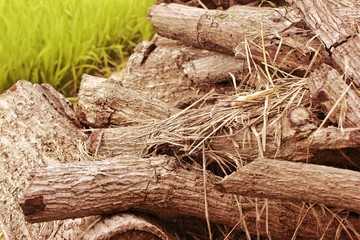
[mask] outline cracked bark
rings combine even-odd
[[[236,79],[245,79],[247,72],[243,61],[227,55],[202,49],[191,47],[180,42],[157,36],[150,42],[143,42],[139,44],[129,59],[126,69],[124,77],[114,77],[118,79],[125,88],[131,89],[149,97],[158,99],[174,106],[179,107],[186,106],[198,99],[214,87],[220,94],[233,89],[230,73],[234,75]],[[153,49],[149,55],[149,48]],[[157,47],[153,48],[154,44]]]
[[[219,189],[223,192],[247,196],[273,199],[294,200],[320,204],[351,210],[360,213],[360,173],[355,171],[346,170],[324,166],[301,163],[297,163],[268,159],[258,159],[241,168],[218,183]]]
[[[264,26],[264,40],[269,64],[277,67],[287,72],[296,72],[302,76],[308,68],[315,69],[322,62],[333,63],[327,52],[316,38],[310,41],[313,36],[306,28],[301,27],[301,20],[294,11],[290,11],[284,8],[261,8],[244,6],[231,8],[226,11],[198,9],[175,4],[169,4],[165,5],[154,5],[149,12],[149,18],[157,30],[159,35],[178,40],[196,47],[222,52],[230,55],[234,55],[241,59],[245,59],[250,50],[253,59],[261,64],[264,62],[263,50],[261,46],[261,36],[260,32],[262,22]],[[320,52],[314,60],[311,67],[308,60],[313,58],[314,52],[319,48]]]
[[[80,156],[77,143],[86,138],[69,116],[74,116],[74,112],[61,94],[57,93],[48,85],[35,85],[25,81],[19,81],[0,96],[0,203],[0,212],[1,232],[9,239],[75,239],[78,233],[86,229],[88,225],[92,223],[93,218],[89,218],[60,221],[54,221],[38,224],[30,224],[25,222],[23,214],[18,203],[21,189],[27,185],[28,181],[27,176],[31,169],[46,166],[56,162],[76,161]]]
[[[160,216],[189,216],[201,218],[205,218],[204,197],[202,171],[199,167],[182,165],[173,158],[165,156],[142,158],[126,155],[122,155],[108,160],[96,162],[80,162],[69,164],[56,164],[32,172],[31,184],[24,193],[21,205],[28,221],[35,222],[117,212],[131,209],[154,214]],[[265,206],[263,201],[249,200],[242,198],[241,203],[242,213],[239,212],[239,203],[233,196],[224,194],[215,189],[215,184],[220,179],[208,171],[206,188],[210,221],[241,229],[246,225],[250,233],[266,236],[268,227],[268,235],[275,239],[288,239],[294,235],[300,238],[317,239],[321,236],[328,237],[335,236],[339,223],[329,218],[328,213],[322,211],[316,207],[311,208],[312,213],[305,215],[301,225],[297,231],[298,222],[297,218],[304,214],[302,204],[297,202],[279,202],[268,200]],[[347,220],[355,228],[359,227],[359,219],[348,216]],[[268,215],[261,214],[255,209],[260,209],[264,206],[268,207]],[[344,238],[347,232],[342,231]],[[348,232],[352,234],[351,227]]]
[[[297,1],[290,1],[294,6],[300,10],[305,21],[309,26],[317,35],[317,36],[324,44],[331,54],[332,57],[346,75],[350,77],[357,86],[360,86],[360,64],[358,56],[360,55],[360,41],[358,31],[356,27],[354,28],[344,21],[341,16],[331,8],[331,6],[327,1],[317,0],[301,0]]]
[[[115,80],[96,77],[88,75],[84,75],[81,83],[79,95],[79,100],[77,108],[78,115],[81,116],[80,121],[85,124],[92,127],[105,127],[113,125],[120,125],[125,126],[149,123],[153,121],[167,118],[180,110],[171,105],[139,93],[133,90],[122,87],[120,82]]]

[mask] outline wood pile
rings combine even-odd
[[[151,41],[138,44],[122,76],[106,78],[84,75],[76,108],[48,84],[36,85],[21,80],[0,96],[0,152],[1,172],[0,177],[1,203],[0,226],[5,239],[306,239],[360,239],[360,90],[360,41],[359,37],[360,5],[357,0],[331,1],[314,0],[280,1],[222,0],[178,0],[174,1],[160,1],[150,9],[148,15],[157,32]]]

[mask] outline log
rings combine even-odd
[[[82,79],[79,95],[79,101],[77,107],[77,113],[80,117],[82,123],[92,127],[105,127],[113,125],[119,125],[126,126],[139,124],[150,123],[156,120],[164,119],[179,111],[180,110],[159,100],[142,95],[133,90],[122,87],[120,82],[109,79],[84,75]]]
[[[205,145],[210,159],[222,159],[226,162],[237,164],[239,155],[243,161],[251,161],[259,157],[275,158],[275,157],[292,161],[309,161],[316,160],[319,150],[330,150],[360,147],[359,136],[359,128],[338,128],[330,127],[318,129],[320,123],[306,107],[291,107],[284,103],[290,110],[268,115],[268,123],[265,148],[254,131],[261,133],[263,129],[263,118],[258,119],[264,111],[258,101],[243,103],[242,107],[234,106],[225,101],[220,101],[219,103],[199,109],[186,109],[167,119],[148,125],[93,130],[90,136],[85,143],[87,151],[92,155],[96,155],[100,157],[111,157],[125,152],[140,156],[144,156],[159,151],[173,154],[191,156],[196,159],[201,155],[201,148],[197,147],[202,140]],[[340,167],[345,162],[343,157],[333,156],[331,151],[326,157],[322,151],[320,160],[326,158],[329,164],[338,163]],[[280,107],[274,102],[275,106]],[[253,125],[255,129],[251,130]]]
[[[158,221],[152,217],[141,214],[136,214],[125,213],[121,214],[115,215],[108,217],[103,217],[86,232],[81,237],[81,239],[95,240],[102,239],[126,239],[149,240],[173,240],[178,239],[175,232],[170,231],[164,227],[165,223],[160,225]]]
[[[31,173],[31,182],[25,191],[21,200],[21,205],[27,221],[33,222],[48,221],[52,219],[61,219],[126,211],[130,209],[154,214],[158,216],[191,216],[205,219],[204,194],[204,182],[202,170],[198,167],[181,164],[173,158],[165,156],[142,158],[127,155],[123,155],[105,161],[91,162],[81,162],[65,164],[56,164],[36,170]],[[317,239],[321,236],[328,238],[338,233],[339,223],[333,220],[327,212],[323,212],[316,207],[311,207],[311,213],[305,215],[300,203],[283,203],[268,201],[265,204],[258,200],[240,200],[230,195],[223,194],[215,189],[215,183],[220,180],[208,171],[206,181],[206,190],[209,218],[211,222],[224,224],[239,229],[244,229],[244,225],[250,233],[271,236],[272,239],[289,239],[293,236],[304,237],[311,239]],[[355,229],[359,227],[360,220],[348,215],[347,220],[350,225],[342,225],[349,231],[340,231],[345,238],[347,234],[353,235],[351,227]],[[302,222],[298,225],[298,219],[303,217]],[[268,210],[259,212],[261,208],[266,208]]]
[[[334,124],[343,127],[360,127],[360,97],[357,93],[354,88],[349,88],[349,86],[335,69],[330,66],[323,64],[318,69],[311,73],[310,77],[308,79],[309,90],[314,103],[320,106],[324,114],[326,115],[330,114],[329,120]],[[335,109],[332,108],[336,105]]]
[[[318,38],[322,41],[331,54],[333,59],[340,67],[345,74],[350,77],[357,86],[360,87],[360,62],[358,58],[360,55],[360,41],[357,27],[353,28],[349,23],[342,19],[340,15],[332,9],[330,4],[326,1],[318,0],[302,0],[300,1],[290,1],[294,6],[300,10],[305,21],[316,34]]]
[[[29,224],[25,222],[23,214],[18,203],[20,192],[28,183],[27,176],[31,169],[46,166],[55,162],[66,162],[80,158],[80,154],[78,150],[78,145],[85,137],[82,131],[78,129],[76,118],[71,118],[76,115],[68,102],[49,85],[34,85],[26,81],[19,81],[0,96],[0,203],[0,222],[1,230],[6,239],[75,239],[79,231],[84,231],[92,223],[93,217],[89,218],[60,221],[54,221],[38,224]]]
[[[330,57],[319,41],[306,29],[301,28],[301,20],[294,11],[290,11],[284,8],[263,8],[243,6],[230,8],[226,11],[216,10],[208,10],[195,8],[174,4],[154,5],[149,12],[149,19],[157,30],[159,35],[180,41],[193,46],[210,50],[218,51],[244,59],[250,58],[255,60],[258,64],[264,64],[264,47],[267,57],[267,64],[280,69],[286,72],[293,72],[301,76],[303,76],[307,70],[314,69],[322,62],[326,62],[331,65],[335,65]],[[263,29],[264,45],[263,47],[261,42],[261,23],[263,23]],[[319,53],[314,59],[315,51],[319,50]]]
[[[126,69],[124,77],[119,79],[124,87],[130,89],[134,90],[150,97],[158,99],[177,107],[182,107],[188,105],[207,93],[210,89],[215,88],[218,92],[223,93],[228,90],[234,90],[229,72],[239,81],[246,76],[243,61],[227,55],[196,48],[185,45],[180,42],[157,36],[155,36],[151,42],[140,42],[129,59]],[[222,61],[222,65],[219,64],[218,60]],[[224,81],[228,86],[224,87]],[[222,83],[220,87],[215,86]]]
[[[339,169],[337,168],[301,163],[297,163],[268,159],[258,159],[239,169],[237,171],[226,177],[218,183],[219,189],[223,192],[246,196],[264,198],[302,201],[336,207],[353,211],[360,213],[360,173],[355,171]]]

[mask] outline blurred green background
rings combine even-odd
[[[123,68],[129,55],[138,42],[151,39],[154,31],[146,16],[149,7],[154,4],[155,0],[104,0],[100,1],[88,0],[0,0],[0,94],[18,80],[23,79],[36,83],[49,83],[66,96],[75,96],[78,90],[80,80],[83,73],[107,76],[112,72]]]

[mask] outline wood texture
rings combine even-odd
[[[79,101],[77,107],[78,116],[81,116],[80,120],[85,124],[92,127],[105,127],[113,125],[120,125],[125,126],[149,123],[160,119],[164,119],[179,111],[180,110],[159,100],[148,97],[133,90],[122,87],[120,82],[110,79],[95,77],[88,75],[84,75],[82,79],[79,95]]]
[[[311,161],[319,150],[329,150],[345,148],[360,148],[359,133],[359,128],[346,128],[342,129],[331,127],[318,129],[320,122],[310,115],[299,115],[296,120],[289,120],[293,113],[300,109],[290,110],[277,125],[270,125],[267,130],[265,151],[258,139],[249,127],[243,126],[247,123],[238,122],[240,118],[248,118],[248,113],[244,109],[225,106],[220,104],[199,109],[184,110],[177,116],[149,125],[112,128],[93,130],[85,144],[89,153],[101,157],[109,157],[124,153],[130,153],[140,156],[145,156],[157,150],[175,153],[179,156],[190,154],[194,159],[201,154],[202,148],[192,149],[204,138],[200,138],[198,132],[205,131],[207,126],[213,126],[208,131],[209,137],[203,141],[208,148],[207,154],[210,159],[222,159],[238,165],[239,155],[243,161],[251,161],[259,157],[280,158],[292,161]],[[224,122],[212,123],[213,120],[230,114],[236,116],[222,128],[212,133],[213,130]],[[342,159],[328,154],[328,162],[341,163]],[[261,132],[262,124],[255,125],[257,132]],[[269,122],[280,116],[276,115],[269,118]],[[199,116],[208,116],[200,121]],[[307,112],[307,108],[300,108]]]
[[[121,213],[123,214],[119,214],[111,216],[104,216],[86,232],[85,232],[81,239],[91,240],[110,239],[118,239],[155,240],[177,240],[175,233],[170,231],[163,226],[165,225],[161,225],[152,217],[141,214]]]
[[[27,176],[31,169],[50,165],[55,162],[66,162],[72,160],[77,160],[80,156],[77,143],[86,138],[69,117],[75,115],[63,96],[59,97],[54,94],[55,90],[48,85],[42,86],[24,81],[19,81],[0,96],[0,212],[0,223],[2,233],[9,239],[75,239],[79,231],[84,231],[94,218],[89,218],[61,221],[52,221],[40,224],[29,224],[25,222],[23,214],[18,203],[21,191],[28,183]]]
[[[192,45],[196,47],[222,52],[244,59],[249,55],[249,49],[251,52],[251,57],[261,65],[264,61],[263,49],[261,41],[261,23],[263,23],[264,29],[263,37],[266,51],[268,64],[279,68],[287,72],[292,72],[297,71],[301,76],[307,69],[316,68],[319,63],[324,62],[332,62],[325,50],[317,39],[312,39],[313,35],[305,28],[301,28],[300,20],[295,12],[282,8],[263,8],[242,6],[231,8],[226,11],[216,10],[208,10],[193,8],[175,4],[168,4],[166,5],[154,5],[149,12],[149,18],[157,30],[159,35],[178,40],[184,43]],[[310,66],[309,64],[317,50],[321,50]]]
[[[244,62],[233,57],[218,53],[192,47],[179,42],[158,36],[155,36],[151,42],[140,42],[129,59],[126,69],[124,77],[119,79],[124,87],[130,89],[134,90],[149,97],[158,99],[177,107],[186,106],[198,99],[213,88],[220,92],[225,92],[224,85],[227,85],[227,89],[233,90],[232,80],[229,72],[233,74],[239,82],[243,78],[247,71],[243,68]],[[220,64],[213,59],[222,59],[224,64]],[[220,82],[222,83],[220,87],[215,86]]]
[[[325,115],[328,115],[331,111],[330,120],[333,124],[344,127],[360,127],[360,97],[354,88],[354,87],[349,88],[348,84],[345,82],[343,77],[333,68],[324,64],[312,73],[308,79],[308,85],[310,93],[315,104],[318,104],[321,108]],[[335,109],[333,110],[334,105]]]
[[[145,158],[123,155],[106,161],[92,162],[81,162],[69,164],[55,164],[32,172],[31,182],[25,192],[21,201],[21,205],[27,220],[31,222],[47,221],[51,219],[61,219],[100,214],[112,213],[121,211],[136,210],[147,212],[160,216],[189,216],[201,218],[205,218],[204,195],[204,182],[202,170],[194,166],[182,165],[173,158],[164,156]],[[224,194],[215,189],[215,183],[220,180],[208,171],[206,182],[206,189],[209,217],[211,221],[242,229],[246,226],[250,233],[270,236],[274,239],[290,239],[293,235],[310,239],[317,239],[321,236],[334,236],[340,224],[325,212],[320,211],[317,207],[311,207],[311,213],[303,215],[305,210],[301,203],[282,203],[270,201],[265,202],[243,199],[237,199],[230,195]],[[348,216],[347,221],[356,229],[359,225],[359,219]],[[299,216],[304,217],[301,224],[297,230]],[[268,209],[259,214],[259,210],[264,207]],[[349,234],[353,233],[349,226]]]
[[[332,54],[332,56],[335,61],[341,68],[346,75],[350,77],[357,86],[360,86],[360,64],[358,57],[360,54],[360,41],[357,27],[354,28],[341,18],[338,13],[333,10],[327,1],[317,0],[301,0],[299,1],[291,1],[301,12],[305,21],[316,34],[319,39],[324,43],[326,47]]]
[[[246,196],[275,199],[294,200],[320,204],[346,209],[360,213],[360,173],[355,171],[346,170],[324,166],[267,159],[258,159],[239,169],[232,174],[224,178],[219,184],[221,191]]]

